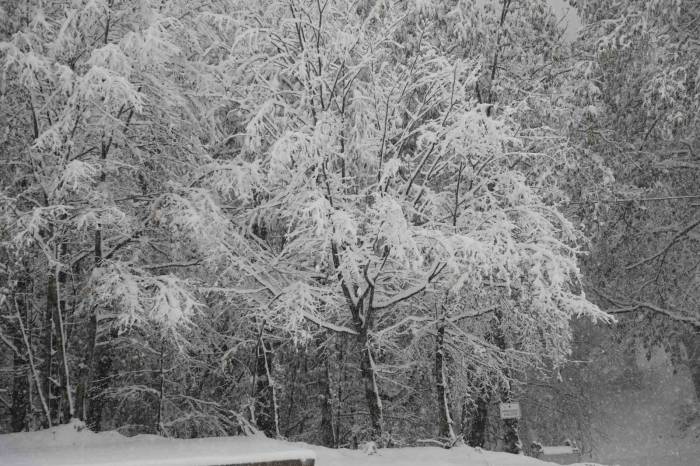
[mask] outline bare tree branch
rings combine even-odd
[[[676,243],[685,236],[692,230],[700,224],[700,220],[697,220],[689,225],[685,228],[676,234],[672,240],[660,251],[658,253],[627,266],[625,270],[630,270],[640,266],[648,263],[660,257],[665,255],[670,249]]]
[[[667,308],[663,308],[652,303],[632,300],[625,300],[612,297],[597,289],[593,289],[596,293],[610,303],[617,307],[604,310],[611,314],[623,314],[637,312],[650,311],[667,317],[675,321],[687,324],[696,329],[700,329],[700,320],[696,317],[686,315],[678,311],[672,310]]]

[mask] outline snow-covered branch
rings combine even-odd
[[[359,334],[356,331],[344,326],[337,325],[323,320],[314,316],[308,312],[304,312],[303,314],[306,319],[312,322],[320,327],[340,333],[343,333],[351,335],[355,335]]]
[[[445,267],[447,263],[437,263],[433,269],[424,281],[424,282],[416,286],[409,288],[403,292],[399,293],[385,301],[376,302],[372,305],[373,309],[380,310],[391,307],[401,302],[409,299],[425,290],[435,279],[442,271]]]

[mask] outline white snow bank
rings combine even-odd
[[[169,439],[153,435],[140,435],[133,437],[126,437],[114,431],[98,433],[91,432],[80,422],[73,423],[35,432],[0,435],[0,465],[5,466],[88,466],[153,466],[160,465],[183,466],[198,466],[267,461],[274,461],[293,458],[307,459],[315,457],[314,451],[303,445],[270,440],[264,437],[205,438],[201,439]]]
[[[152,435],[143,435],[127,438],[115,432],[93,433],[86,429],[79,422],[36,432],[0,435],[0,463],[4,466],[154,466],[158,465],[181,466],[201,466],[213,464],[271,461],[293,458],[316,458],[316,466],[426,466],[538,466],[553,465],[532,458],[504,453],[495,453],[467,447],[459,447],[448,450],[435,447],[426,447],[383,449],[371,455],[358,450],[332,449],[305,444],[268,439],[263,436],[192,439],[168,439]]]

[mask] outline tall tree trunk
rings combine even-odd
[[[35,362],[31,339],[28,324],[26,328],[22,320],[22,316],[17,306],[16,311],[16,317],[23,343],[26,350],[27,360],[32,377],[34,381],[41,404],[44,415],[42,422],[43,427],[52,427],[52,420],[48,397],[48,392],[45,392],[41,382],[42,382],[37,365]],[[32,403],[30,402],[29,406],[32,407]],[[29,395],[31,396],[31,391],[29,391]],[[30,386],[28,390],[32,390]]]
[[[82,414],[82,418],[92,430],[97,431],[101,430],[102,400],[102,394],[108,386],[108,376],[111,372],[112,362],[112,356],[109,344],[117,335],[114,329],[110,330],[108,340],[99,345],[98,338],[98,312],[97,308],[92,308],[89,317],[86,339],[88,345],[83,364],[84,368],[81,377],[78,401],[78,410]],[[98,227],[94,234],[94,265],[97,269],[103,264],[103,242],[101,229]],[[101,182],[105,181],[105,173],[101,172]],[[107,156],[103,147],[103,159]]]
[[[381,441],[383,434],[383,412],[382,405],[376,379],[376,370],[372,353],[367,336],[367,331],[365,328],[360,335],[360,343],[361,353],[360,368],[365,391],[365,396],[369,412],[371,428],[371,437],[376,440]]]
[[[83,368],[77,393],[77,401],[79,417],[85,421],[91,428],[95,427],[99,428],[100,419],[91,418],[91,414],[101,412],[101,406],[99,409],[91,407],[93,395],[100,396],[92,387],[95,377],[95,360],[108,356],[104,354],[98,354],[97,340],[98,336],[98,320],[97,309],[93,306],[90,310],[86,339],[87,343],[87,348],[83,362]],[[103,237],[101,227],[98,223],[94,235],[93,245],[94,269],[101,267],[104,259],[103,250]],[[104,184],[106,180],[105,164],[112,142],[111,138],[106,143],[103,136],[100,155],[102,166],[100,174],[100,185]],[[110,16],[108,15],[104,36],[105,44],[108,36]],[[108,366],[112,367],[110,362]]]
[[[43,366],[41,376],[42,385],[41,390],[46,396],[46,401],[49,409],[50,421],[49,425],[44,425],[45,428],[54,423],[56,407],[56,399],[54,387],[51,380],[53,369],[53,343],[54,309],[57,305],[55,291],[56,285],[54,273],[50,272],[47,277],[47,287],[46,306],[44,316],[44,325],[42,341],[42,354]]]
[[[117,336],[117,329],[111,329],[108,334],[107,340],[99,344],[95,343],[95,347],[93,359],[93,368],[90,372],[89,389],[87,401],[87,410],[85,413],[85,421],[89,428],[97,432],[101,430],[102,413],[103,409],[104,393],[109,386],[109,378],[112,372],[113,359],[112,348],[110,344]]]
[[[17,292],[20,296],[20,299],[15,299],[16,307],[16,319],[18,319],[16,326],[11,326],[11,340],[14,347],[13,360],[13,368],[11,398],[10,413],[10,426],[12,432],[19,432],[24,430],[27,426],[27,415],[31,408],[29,395],[31,388],[29,384],[28,357],[23,357],[19,350],[24,346],[23,335],[21,330],[22,319],[27,320],[28,308],[27,310],[25,295],[27,292],[26,280],[20,279],[17,284]]]
[[[438,437],[447,439],[451,442],[454,442],[455,438],[453,427],[453,422],[451,417],[449,408],[448,385],[446,378],[445,347],[444,343],[445,329],[445,316],[438,325],[436,338],[435,363],[436,388],[438,408],[438,422],[439,426],[438,433]]]
[[[357,307],[352,308],[352,312],[355,330],[357,331],[357,339],[360,351],[360,370],[363,383],[370,421],[370,438],[381,443],[384,435],[383,428],[383,409],[377,382],[376,373],[376,368],[371,348],[369,337],[369,331],[372,327],[373,323],[373,310],[371,306],[372,297],[372,293],[369,293],[368,297],[360,302]]]
[[[272,374],[273,353],[264,339],[261,332],[256,349],[256,376],[255,399],[255,418],[257,427],[265,433],[269,437],[279,437],[279,413],[276,390]]]
[[[161,337],[159,357],[159,391],[156,423],[155,427],[155,431],[162,435],[165,435],[165,430],[163,424],[163,408],[165,392],[164,363],[164,338]]]
[[[320,426],[321,444],[328,447],[336,447],[337,444],[333,422],[333,414],[332,397],[330,375],[330,361],[328,356],[323,355],[323,372],[320,378],[321,392],[320,400],[321,408],[321,421]]]
[[[338,356],[338,368],[340,372],[338,376],[337,393],[337,408],[336,412],[335,435],[336,442],[339,444],[341,431],[341,418],[343,402],[343,387],[347,382],[347,372],[345,368],[345,350],[344,352],[345,339],[344,335],[341,334],[336,337],[337,339],[336,348]]]
[[[10,416],[10,427],[12,432],[22,432],[27,426],[26,418],[29,408],[29,390],[27,372],[27,361],[16,351],[13,357],[13,368],[11,397]],[[23,344],[21,332],[13,328],[12,343],[16,349],[22,348]]]
[[[91,400],[90,394],[94,371],[95,354],[97,346],[97,321],[96,310],[91,308],[86,333],[86,339],[87,347],[83,358],[80,376],[76,391],[76,402],[77,416],[84,421],[88,420],[88,413]]]
[[[503,450],[510,453],[519,454],[522,450],[522,446],[519,435],[518,428],[518,419],[507,419],[502,421],[503,429]],[[497,319],[492,330],[491,339],[501,351],[506,349],[507,345],[504,333],[500,324],[502,317],[501,310],[494,312]],[[507,403],[513,401],[510,385],[506,382],[501,388],[501,402]],[[508,368],[504,368],[503,370],[506,380],[510,375]]]
[[[471,424],[468,435],[466,439],[468,445],[472,447],[484,447],[486,439],[486,430],[488,423],[488,406],[490,401],[487,392],[483,391],[476,398],[471,414]]]
[[[59,365],[63,369],[59,371],[59,379],[61,382],[61,390],[63,397],[60,404],[62,407],[60,414],[62,422],[67,422],[75,415],[70,378],[70,367],[68,362],[66,328],[64,324],[65,300],[62,295],[66,281],[66,272],[57,269],[55,275],[55,292],[54,321],[57,339]],[[65,244],[62,248],[62,253],[65,253]]]

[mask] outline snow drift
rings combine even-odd
[[[381,449],[372,455],[360,450],[332,449],[301,443],[295,443],[270,439],[263,436],[189,439],[169,439],[153,435],[140,435],[133,437],[125,437],[114,431],[94,433],[85,428],[79,421],[36,432],[0,435],[0,462],[5,466],[80,466],[84,465],[103,466],[153,466],[157,465],[184,466],[198,466],[252,462],[273,461],[292,457],[305,459],[314,458],[318,466],[330,465],[339,466],[387,466],[391,465],[420,466],[541,466],[553,464],[522,456],[484,451],[464,446],[447,450],[435,447]],[[594,463],[581,463],[588,466]]]

